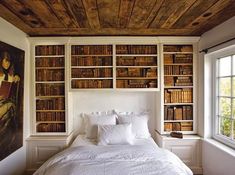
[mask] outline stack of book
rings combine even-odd
[[[97,78],[108,77],[112,77],[112,69],[110,68],[75,68],[77,69],[72,69],[71,75],[72,73],[72,78]]]
[[[182,89],[165,89],[164,92],[164,99],[165,103],[192,103],[193,99],[193,92],[191,88],[184,88]]]
[[[64,85],[65,84],[58,84],[60,83],[53,84],[37,83],[36,86],[36,96],[49,96],[64,95],[65,90]]]
[[[44,99],[36,100],[36,109],[39,110],[64,110],[65,108],[65,102],[63,97],[58,98]]]
[[[46,123],[40,123],[42,124],[38,124],[37,127],[37,132],[65,132],[65,124],[63,123],[48,123],[50,124]]]
[[[71,65],[74,66],[112,66],[112,57],[110,56],[104,56],[106,57],[102,56],[72,56],[71,59]]]
[[[39,46],[36,46],[35,50],[36,56],[51,55],[64,55],[64,45],[45,45],[47,46],[41,45],[37,45]]]
[[[164,120],[193,120],[193,107],[188,105],[183,105],[185,106],[176,106],[178,107],[172,106],[174,107],[170,106],[165,106],[164,109]]]
[[[117,45],[116,48],[116,53],[119,54],[156,54],[157,52],[157,45]]]
[[[41,121],[65,121],[65,113],[63,112],[37,112],[36,115],[36,121],[40,122]]]
[[[36,81],[63,81],[64,79],[64,69],[53,69],[55,70],[49,69],[37,69],[36,72]]]
[[[112,45],[72,45],[72,51],[71,49],[72,55],[112,55]]]
[[[112,80],[72,80],[72,84],[71,82],[72,88],[112,88]]]

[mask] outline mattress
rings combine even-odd
[[[97,146],[95,140],[91,140],[87,139],[83,136],[78,136],[70,147],[54,156],[46,162],[36,171],[34,175],[103,175],[127,175],[131,174],[136,175],[192,175],[191,170],[175,155],[169,151],[164,149],[159,148],[155,143],[152,138],[146,139],[136,139],[134,145],[117,145],[101,146]]]

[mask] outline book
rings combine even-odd
[[[13,83],[12,82],[2,81],[0,89],[0,97],[3,99],[8,99],[9,98],[11,94],[12,88]]]

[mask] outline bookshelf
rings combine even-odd
[[[113,88],[113,46],[111,45],[72,45],[71,48],[71,88],[74,89],[109,89]]]
[[[158,60],[157,53],[158,55],[157,49],[158,51],[157,45],[116,45],[116,88],[121,88],[119,89],[128,88],[144,88],[153,89],[158,87]]]
[[[36,45],[35,48],[35,57],[34,55],[35,61],[35,106],[36,114],[35,119],[36,123],[35,126],[36,134],[45,133],[43,134],[58,133],[66,133],[65,123],[66,119],[65,104],[65,45]]]
[[[194,93],[195,89],[194,80],[194,59],[193,45],[179,45],[167,44],[163,46],[163,68],[164,72],[163,79],[163,85],[164,89],[163,96],[164,101],[163,110],[163,117],[164,115],[163,124],[163,133],[168,133],[172,131],[179,131],[185,133],[191,134],[195,132],[195,114],[194,112],[195,108]]]

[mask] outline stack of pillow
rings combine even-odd
[[[149,138],[150,134],[148,128],[148,114],[146,113],[138,113],[140,114],[132,113],[127,113],[119,112],[113,111],[115,112],[107,112],[87,114],[84,115],[86,137],[89,139],[97,139],[98,143],[98,145],[108,145],[133,144],[134,139],[138,139]]]

